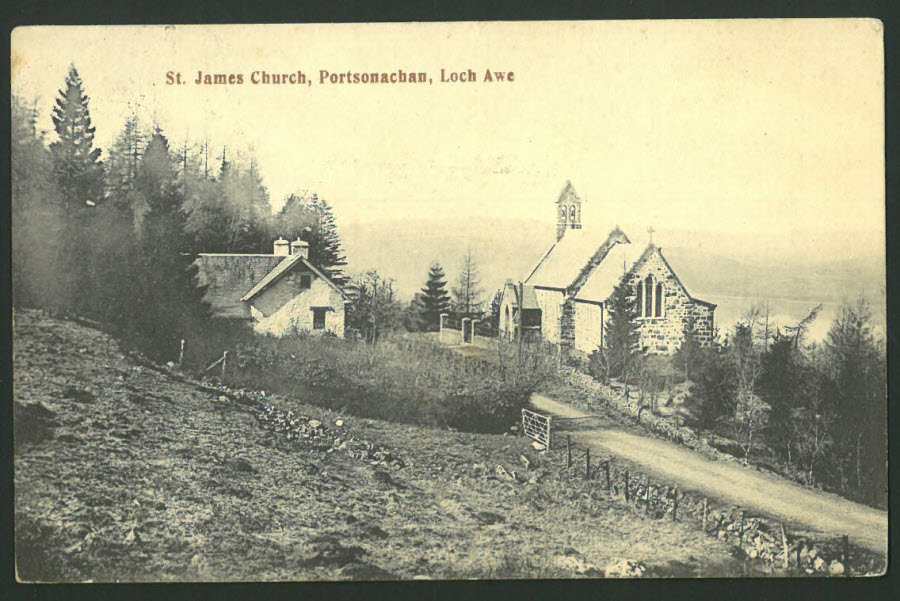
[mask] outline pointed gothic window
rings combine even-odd
[[[574,205],[570,207],[569,212],[570,217],[569,220],[571,222],[575,222],[576,218],[576,208]]]
[[[643,310],[642,314],[646,317],[651,317],[652,315],[653,302],[652,295],[654,287],[652,277],[648,275],[644,282],[643,289],[644,287]]]
[[[662,283],[657,283],[655,287],[654,310],[654,317],[662,317],[663,313],[663,305],[664,289]]]

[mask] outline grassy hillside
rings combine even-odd
[[[339,415],[292,399],[217,391],[167,374],[126,356],[112,339],[95,330],[30,311],[17,311],[14,317],[16,549],[18,578],[31,581],[280,580],[316,579],[570,577],[602,575],[604,567],[624,558],[644,563],[647,576],[741,575],[751,567],[731,557],[731,548],[680,523],[647,518],[561,470],[561,458],[536,453],[523,437],[458,433]],[[294,424],[291,436],[271,417],[289,411]]]

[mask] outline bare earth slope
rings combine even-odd
[[[261,426],[259,395],[224,397],[136,363],[124,355],[113,340],[98,331],[28,310],[14,314],[15,468],[16,561],[19,579],[51,581],[263,580],[412,578],[565,577],[601,575],[603,567],[624,557],[642,562],[657,576],[739,575],[749,568],[731,557],[731,548],[679,522],[649,519],[559,469],[559,461],[534,452],[522,437],[446,432],[338,415],[288,399],[274,399],[274,404],[320,435],[292,440]]]
[[[613,428],[597,428],[573,433],[573,439],[640,465],[647,471],[678,484],[683,488],[702,492],[706,495],[753,510],[762,514],[784,519],[790,523],[834,536],[848,534],[854,543],[882,554],[887,550],[888,525],[886,512],[849,501],[836,495],[808,490],[788,481],[730,463],[716,462],[669,442]],[[548,413],[565,417],[586,417],[585,413],[541,395],[535,395],[531,402],[538,408]]]

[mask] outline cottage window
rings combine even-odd
[[[300,274],[300,290],[306,290],[311,288],[311,282],[312,278],[311,274]]]
[[[313,329],[317,330],[321,330],[325,329],[325,319],[327,308],[317,307],[312,309],[313,313]]]

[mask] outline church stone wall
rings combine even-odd
[[[714,308],[695,301],[686,294],[674,274],[663,261],[658,252],[653,252],[645,262],[636,269],[630,280],[630,285],[636,286],[649,275],[664,285],[663,317],[639,317],[641,340],[641,347],[651,354],[673,354],[682,343],[684,325],[689,318],[693,318],[698,338],[703,345],[710,344],[714,336]]]

